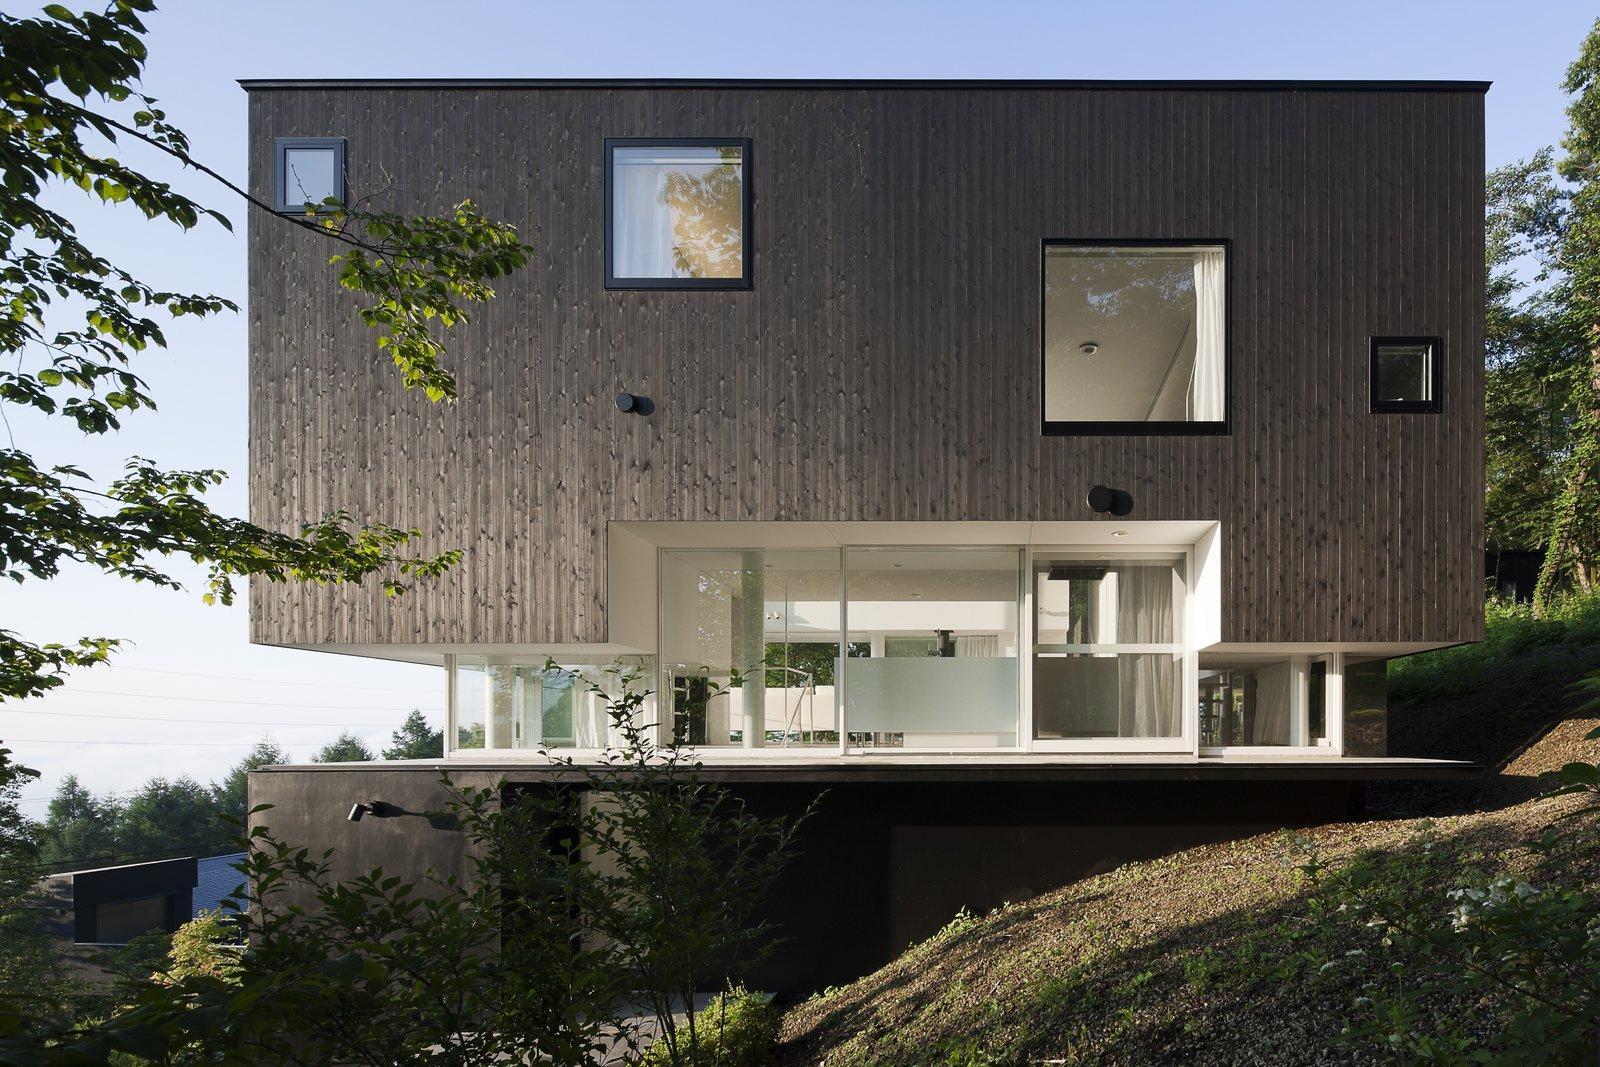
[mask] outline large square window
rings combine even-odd
[[[1375,337],[1370,340],[1370,399],[1372,412],[1439,412],[1439,339],[1427,337]]]
[[[1043,247],[1043,431],[1050,434],[1220,433],[1227,431],[1228,345],[1228,252],[1224,242],[1096,243],[1048,241]]]
[[[279,138],[275,141],[274,206],[277,211],[301,213],[342,206],[346,198],[346,165],[345,142],[344,138]]]
[[[745,139],[658,140],[609,139],[606,143],[606,287],[620,289],[748,288],[750,284],[750,143]]]

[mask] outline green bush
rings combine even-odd
[[[1467,694],[1475,689],[1488,672],[1502,670],[1509,659],[1545,653],[1563,654],[1600,644],[1600,591],[1586,593],[1575,592],[1553,599],[1540,618],[1534,616],[1531,605],[1493,596],[1485,603],[1485,636],[1481,642],[1423,653],[1392,661],[1387,669],[1391,700],[1430,694]]]
[[[647,1049],[641,1061],[642,1067],[760,1067],[770,1062],[770,1054],[778,1036],[780,1016],[768,994],[749,991],[740,986],[713,997],[706,1007],[695,1013],[693,1029],[679,1028],[677,1056],[666,1041],[658,1041]]]

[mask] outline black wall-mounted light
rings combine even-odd
[[[395,818],[405,816],[413,816],[425,819],[433,829],[452,830],[458,829],[459,821],[455,814],[447,812],[413,812],[399,805],[376,800],[356,801],[351,807],[346,817],[349,822],[360,822],[365,816],[370,815],[375,818]]]
[[[627,392],[623,392],[616,395],[616,405],[621,412],[647,416],[653,413],[655,405],[649,397]]]
[[[1124,517],[1133,511],[1133,500],[1130,494],[1125,491],[1095,484],[1087,493],[1087,506],[1096,513],[1108,513],[1117,517]]]

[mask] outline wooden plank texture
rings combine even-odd
[[[1089,520],[1083,490],[1099,481],[1131,490],[1138,518],[1221,520],[1226,641],[1465,641],[1481,636],[1482,482],[1483,104],[1481,92],[1073,89],[323,88],[250,94],[252,187],[267,192],[273,136],[347,136],[352,189],[403,211],[434,211],[465,198],[519,227],[538,257],[449,341],[462,399],[442,406],[403,391],[332,278],[328,244],[260,214],[250,223],[251,509],[255,520],[287,528],[336,508],[424,530],[427,548],[465,547],[463,566],[442,581],[394,601],[370,589],[252,585],[252,639],[270,644],[605,641],[605,528],[609,520]],[[1232,238],[1232,434],[1212,437],[1042,437],[1039,432],[1039,240],[1053,237],[1156,238]],[[604,292],[601,140],[649,135],[753,138],[755,287],[749,292]],[[1366,336],[1372,334],[1443,336],[1443,414],[1369,415]],[[624,388],[657,400],[650,419],[619,414],[611,397]]]

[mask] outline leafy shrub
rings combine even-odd
[[[217,911],[202,911],[198,916],[182,926],[171,935],[170,960],[161,978],[176,981],[198,976],[236,984],[241,949],[239,929],[234,919]]]
[[[665,1041],[656,1042],[647,1049],[641,1061],[642,1067],[760,1067],[768,1063],[779,1032],[780,1014],[773,1005],[771,996],[737,986],[715,997],[702,1009],[695,1013],[690,1035],[686,1037],[680,1033],[677,1059]]]
[[[1299,868],[1313,881],[1312,916],[1320,924],[1355,924],[1364,931],[1364,946],[1320,965],[1322,971],[1346,969],[1361,987],[1344,1038],[1402,1062],[1593,1062],[1600,1003],[1600,893],[1580,875],[1583,859],[1594,847],[1593,815],[1600,811],[1600,766],[1573,762],[1556,774],[1554,795],[1580,796],[1588,805],[1564,817],[1577,829],[1559,833],[1553,826],[1527,847],[1546,861],[1538,879],[1449,866],[1425,823],[1419,849],[1391,855],[1362,855],[1335,871],[1314,856]],[[1599,671],[1579,685],[1600,692]]]
[[[1553,654],[1577,652],[1600,644],[1600,590],[1588,593],[1574,592],[1554,598],[1536,618],[1531,605],[1493,596],[1485,603],[1485,636],[1482,642],[1422,653],[1390,662],[1388,672],[1390,699],[1401,699],[1433,693],[1464,694],[1473,691],[1487,674],[1503,670],[1508,659],[1547,652]]]

